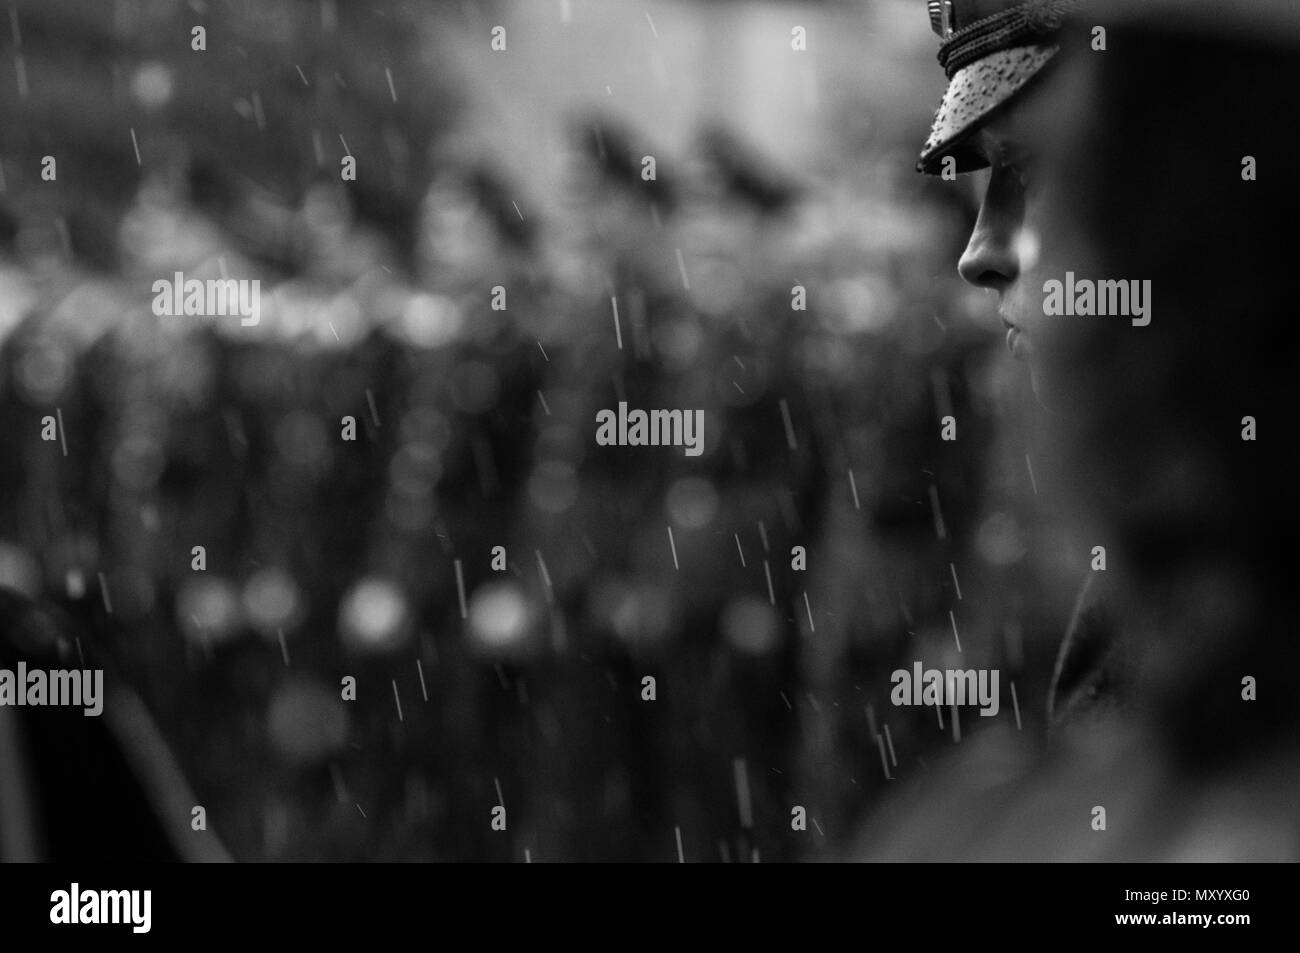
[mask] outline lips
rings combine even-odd
[[[1032,348],[1025,333],[1018,327],[1013,325],[1008,325],[1006,340],[1008,349],[1014,358],[1021,360],[1026,360],[1031,352]]]
[[[1014,313],[1014,309],[1010,307],[1010,303],[1005,297],[1000,295],[998,311],[998,316],[1006,330],[1006,341],[1008,350],[1017,360],[1025,360],[1032,352],[1032,347],[1028,336],[1022,327],[1009,317],[1009,313]]]

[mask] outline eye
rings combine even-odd
[[[1022,191],[1027,190],[1030,184],[1030,174],[1027,165],[1020,161],[1009,162],[1004,165],[1005,171],[1014,178]]]
[[[991,169],[990,186],[1023,195],[1027,190],[1029,183],[1029,177],[1026,171],[1017,165],[999,160]]]
[[[999,172],[1015,184],[1018,189],[1024,192],[1030,190],[1035,178],[1035,164],[1029,156],[1023,153],[1015,155],[1003,155],[999,157]]]
[[[1025,150],[1005,141],[997,143],[993,158],[997,170],[1014,181],[1021,191],[1027,190],[1032,182],[1033,165],[1032,156]]]

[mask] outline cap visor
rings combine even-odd
[[[955,172],[964,172],[985,167],[988,163],[966,146],[969,138],[996,110],[1014,96],[1051,58],[1060,48],[1054,45],[1032,45],[998,51],[965,66],[956,72],[949,84],[934,119],[931,131],[921,153],[918,169],[929,174],[939,174],[944,156],[952,155],[956,162]]]

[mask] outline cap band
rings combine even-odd
[[[1011,8],[980,19],[952,33],[941,45],[938,52],[938,59],[950,81],[961,68],[994,52],[1039,41],[1058,32],[1066,15],[1082,4],[1085,0],[1040,0],[1036,2]]]

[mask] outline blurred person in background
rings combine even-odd
[[[0,465],[0,583],[77,622],[59,642],[109,657],[157,720],[210,823],[237,858],[652,858],[684,856],[774,860],[817,847],[784,818],[793,797],[808,797],[824,830],[863,801],[859,746],[831,729],[861,679],[823,648],[842,614],[783,559],[793,543],[816,545],[834,447],[840,504],[874,515],[901,583],[870,567],[872,612],[903,642],[897,604],[919,617],[939,591],[912,540],[933,533],[922,504],[929,447],[917,437],[936,359],[952,368],[955,407],[965,406],[961,365],[986,344],[896,319],[897,283],[919,288],[906,307],[940,313],[957,282],[928,282],[897,248],[939,232],[954,199],[919,182],[899,197],[889,181],[855,181],[843,196],[873,214],[850,216],[766,163],[737,107],[759,97],[744,83],[691,145],[622,122],[603,104],[584,122],[562,203],[509,153],[546,164],[542,139],[489,137],[501,118],[466,95],[571,77],[593,52],[514,73],[525,45],[500,58],[478,41],[488,8],[276,0],[248,10],[73,0],[19,0],[10,21],[20,93],[0,103],[0,254],[0,291],[0,373],[0,431],[21,440]],[[592,450],[591,412],[627,397],[634,405],[703,407],[709,415],[706,460]],[[259,326],[155,319],[144,294],[156,276],[178,272],[257,276],[268,294]],[[576,4],[571,25],[519,3],[510,29],[543,49],[564,30],[601,32],[606,5]],[[679,5],[684,29],[771,17],[775,4]],[[61,801],[34,798],[42,816],[14,822],[89,849]],[[111,782],[62,777],[65,797],[92,782],[116,805],[143,799],[128,772]],[[791,285],[829,286],[828,273],[847,279],[803,313],[791,309]],[[946,466],[938,489],[959,513],[962,500],[964,467]],[[690,79],[659,94],[687,122],[694,100]],[[835,560],[838,585],[857,598],[862,560]],[[664,50],[640,9],[624,8],[650,55]],[[888,101],[873,109],[873,150],[890,144]],[[37,182],[32,159],[57,153],[58,180]],[[509,834],[491,829],[485,810],[508,798]],[[661,679],[658,705],[645,705],[638,688],[647,671]],[[49,411],[67,442],[46,442],[35,425]],[[882,371],[863,389],[849,348]],[[665,158],[656,183],[640,177],[646,150]],[[722,56],[744,48],[715,29],[708,43]],[[509,311],[488,306],[496,285],[510,288]],[[357,159],[357,179],[340,178],[344,153]],[[207,25],[207,49],[191,46],[195,23]],[[340,678],[356,675],[356,699],[341,697]],[[816,614],[819,642],[798,638]],[[339,434],[344,414],[356,424],[355,441]],[[63,751],[76,739],[25,749]],[[815,678],[799,661],[818,652]],[[537,111],[558,118],[558,96]]]
[[[1294,440],[1282,429],[1294,397],[1278,336],[1294,305],[1287,235],[1300,211],[1300,191],[1286,163],[1298,145],[1281,96],[1300,67],[1300,20],[1293,5],[1264,3],[1234,13],[1208,4],[1093,5],[1066,17],[1073,3],[956,3],[930,4],[951,84],[920,162],[926,172],[991,170],[978,220],[959,267],[965,280],[996,293],[1012,352],[1029,363],[1043,421],[1041,485],[1066,512],[1085,551],[1106,546],[1104,603],[1109,624],[1090,623],[1082,596],[1061,649],[1048,706],[1054,717],[1045,752],[1039,757],[1005,725],[978,735],[885,807],[865,831],[856,857],[865,859],[1294,861],[1300,853],[1300,830],[1292,799],[1300,774],[1296,690],[1286,681],[1300,669],[1287,606],[1293,575]],[[1067,269],[1081,279],[1150,281],[1144,323],[1117,314],[1045,314],[1046,281],[1065,281]]]
[[[120,679],[76,615],[56,606],[35,602],[8,588],[0,587],[0,666],[11,678],[21,663],[36,669],[65,672],[83,666],[102,668],[114,703],[88,718],[81,707],[24,707],[9,701],[0,706],[0,862],[221,861],[230,859],[216,833],[191,827],[192,809],[198,800],[148,710]]]

